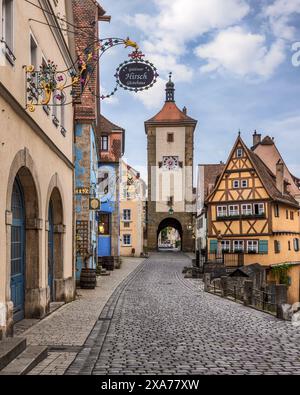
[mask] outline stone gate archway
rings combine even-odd
[[[161,221],[158,227],[157,232],[157,249],[159,249],[159,245],[158,240],[159,240],[159,236],[163,230],[167,228],[171,228],[175,229],[178,233],[180,237],[180,245],[179,249],[182,251],[183,231],[182,225],[181,224],[177,219],[173,218],[165,218],[165,219]]]

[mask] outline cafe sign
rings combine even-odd
[[[115,75],[118,85],[125,90],[136,92],[147,90],[151,88],[157,81],[158,75],[156,67],[150,62],[146,60],[140,59],[132,59],[121,64],[118,68]]]

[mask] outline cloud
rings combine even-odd
[[[231,27],[220,32],[215,36],[214,40],[206,44],[198,46],[195,50],[195,54],[201,59],[208,62],[199,69],[203,72],[209,72],[216,71],[220,72],[225,71],[236,74],[241,77],[257,76],[265,78],[270,77],[278,66],[285,60],[285,46],[281,40],[277,40],[268,48],[265,36],[260,34],[253,34],[241,27]]]
[[[115,105],[119,103],[119,100],[117,96],[114,95],[108,98],[104,99],[106,105],[107,104]],[[100,88],[101,96],[104,95],[104,96],[110,94],[110,92],[105,88],[101,85]]]
[[[145,38],[141,45],[147,56],[153,60],[157,65],[162,73],[166,74],[172,70],[177,81],[191,81],[193,74],[193,70],[182,58],[187,52],[187,44],[213,29],[222,29],[240,21],[249,13],[250,8],[245,0],[203,0],[199,1],[191,0],[153,0],[158,12],[154,15],[139,13],[125,18],[127,24],[134,26],[141,30],[144,34]]]
[[[269,18],[269,22],[274,35],[279,38],[285,39],[289,41],[295,39],[296,32],[296,28],[294,26],[290,25],[290,21],[293,15],[300,14],[300,0],[276,0],[273,4],[266,6],[262,14],[268,18]]]
[[[158,78],[156,83],[151,89],[136,93],[132,93],[132,96],[136,99],[142,102],[146,108],[150,109],[159,109],[164,101],[165,99],[165,86],[167,81],[162,79],[163,78]]]

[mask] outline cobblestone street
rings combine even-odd
[[[190,260],[183,254],[162,253],[152,255],[150,259],[145,261],[116,291],[106,306],[85,345],[67,372],[67,374],[226,374],[300,374],[300,331],[287,322],[280,321],[271,316],[204,292],[199,280],[183,279],[182,268],[190,264]]]
[[[81,349],[94,326],[103,308],[114,291],[140,264],[144,260],[136,258],[123,258],[123,263],[121,269],[113,271],[109,277],[98,277],[97,286],[95,290],[77,290],[77,298],[74,302],[64,305],[52,314],[40,321],[36,320],[24,320],[17,324],[15,330],[15,335],[26,337],[28,345],[44,345],[49,347],[49,356],[34,369],[30,373],[30,375],[63,375],[64,373]]]

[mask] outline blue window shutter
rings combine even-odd
[[[218,241],[216,240],[210,240],[210,253],[212,253],[217,252],[218,248]]]
[[[259,253],[262,254],[268,254],[268,241],[266,240],[260,240],[259,243]]]

